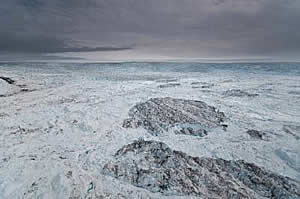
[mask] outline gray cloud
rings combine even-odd
[[[299,23],[300,15],[300,1],[296,0],[176,0],[166,0],[162,1],[156,0],[85,0],[54,0],[50,1],[44,0],[3,0],[0,9],[0,51],[14,52],[18,51],[37,52],[74,52],[130,50],[141,51],[151,54],[158,54],[177,57],[181,56],[192,57],[241,56],[276,56],[297,55],[300,51],[300,27]]]
[[[0,52],[4,52],[27,53],[51,53],[74,52],[86,52],[109,51],[116,51],[129,50],[133,47],[118,47],[108,46],[94,47],[78,46],[72,45],[72,42],[68,42],[55,37],[52,37],[48,35],[38,35],[32,34],[28,35],[20,34],[4,33],[0,33],[0,38],[2,38],[0,48]]]

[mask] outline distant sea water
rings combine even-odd
[[[224,71],[241,72],[264,74],[279,74],[300,75],[300,63],[242,63],[189,63],[161,62],[134,62],[112,63],[69,63],[25,62],[0,62],[0,68],[5,68],[6,70],[19,68],[27,71],[34,70],[34,71],[38,70],[49,71],[53,70],[57,71],[58,70],[71,71],[73,70],[78,71],[93,70],[107,72],[111,71],[120,72],[124,71],[129,72],[136,72],[140,71],[149,72],[162,72],[160,73],[169,72],[191,73],[194,72],[212,72],[216,71],[220,72]]]

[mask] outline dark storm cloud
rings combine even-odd
[[[172,0],[84,0],[50,0],[5,0],[1,2],[0,13],[0,51],[55,52],[65,52],[131,50],[143,49],[147,52],[176,56],[184,55],[193,57],[210,56],[245,56],[265,55],[280,56],[288,54],[298,54],[300,50],[300,0],[294,0]],[[134,49],[126,47],[134,44]],[[96,46],[109,46],[100,48]]]
[[[81,16],[79,11],[84,9],[88,4],[84,4],[79,1],[73,0],[64,2],[56,0],[50,3],[45,0],[13,0],[9,1],[5,1],[0,8],[0,22],[1,26],[0,33],[0,52],[10,52],[47,53],[74,52],[114,51],[128,50],[132,48],[132,45],[120,46],[115,45],[95,46],[85,46],[76,41],[72,41],[72,34],[77,31],[80,32],[79,21]],[[86,12],[80,12],[85,15]]]

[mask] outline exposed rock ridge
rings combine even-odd
[[[159,192],[165,195],[191,195],[206,198],[294,198],[300,198],[300,183],[289,178],[278,175],[252,164],[242,160],[234,161],[219,159],[191,157],[184,153],[170,149],[167,145],[161,142],[140,140],[125,146],[116,152],[114,160],[106,164],[103,169],[104,174],[109,175],[138,187],[146,189],[152,192]]]
[[[144,103],[139,103],[132,108],[129,112],[129,119],[124,120],[123,127],[128,128],[133,128],[142,127],[146,129],[150,133],[153,135],[161,135],[170,130],[177,134],[185,134],[197,136],[202,136],[206,135],[208,130],[213,128],[220,127],[225,127],[221,124],[225,119],[225,115],[223,112],[219,112],[216,108],[208,105],[205,102],[192,100],[178,99],[168,97],[164,98],[152,98]]]

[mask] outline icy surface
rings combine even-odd
[[[220,64],[176,63],[138,63],[104,64],[3,63],[0,66],[0,75],[15,80],[15,85],[0,79],[0,154],[0,198],[137,198],[188,198],[192,196],[169,196],[147,190],[103,174],[103,168],[106,163],[114,160],[115,152],[141,137],[146,140],[152,140],[165,143],[173,150],[183,152],[189,156],[203,158],[220,158],[233,161],[242,160],[266,169],[270,172],[300,181],[300,146],[299,142],[300,110],[300,65],[292,63],[268,64]],[[216,128],[203,137],[169,133],[154,137],[143,128],[122,128],[123,122],[127,117],[131,108],[152,98],[164,98],[166,97],[202,101],[226,114],[227,130]],[[234,89],[257,95],[252,97],[226,96],[224,92]],[[246,132],[252,129],[264,133],[263,139],[254,139]],[[172,83],[174,86],[159,86]]]

